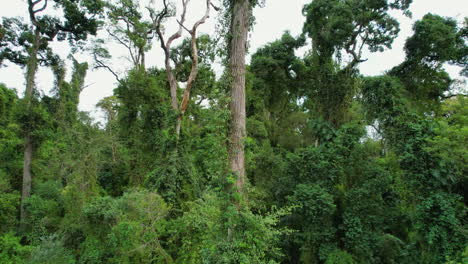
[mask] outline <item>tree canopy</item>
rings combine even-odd
[[[229,1],[203,1],[204,14],[191,20],[189,0],[183,0],[178,11],[170,0],[153,1],[147,6],[135,0],[29,1],[24,17],[3,17],[0,26],[0,69],[17,63],[25,73],[25,96],[0,82],[0,263],[58,263],[95,264],[102,263],[331,264],[376,263],[460,264],[468,261],[467,201],[468,197],[468,105],[465,82],[468,69],[468,22],[429,13],[414,23],[412,35],[404,43],[405,58],[398,65],[377,76],[366,76],[358,68],[366,60],[364,51],[379,52],[390,49],[401,28],[395,12],[410,16],[412,0],[314,0],[303,6],[304,23],[301,34],[295,36],[289,31],[256,50],[249,50],[248,35],[255,21],[251,9],[269,2],[247,0]],[[96,106],[105,117],[96,121],[91,114],[79,110],[80,96],[90,83],[88,71],[102,67],[116,77],[112,95],[102,99]],[[116,72],[109,46],[113,43],[122,46],[131,65],[124,73]],[[48,94],[41,92],[36,85],[37,69],[49,69],[55,77]],[[220,18],[218,32],[211,34],[197,34],[198,30],[215,12]],[[147,67],[151,48],[162,49],[164,65]],[[72,49],[68,58],[61,58],[50,43],[65,40]],[[167,32],[166,23],[171,18],[177,22],[176,32]],[[458,67],[459,75],[448,74],[447,65]],[[76,53],[86,53],[93,61],[85,62]],[[221,74],[215,73],[218,61],[223,62]]]

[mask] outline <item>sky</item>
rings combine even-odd
[[[366,75],[378,75],[399,64],[404,60],[405,55],[403,49],[405,40],[412,35],[412,26],[414,22],[420,19],[427,13],[437,14],[446,17],[452,17],[461,22],[468,14],[468,0],[414,0],[410,9],[413,18],[404,17],[400,12],[392,12],[393,16],[399,20],[401,29],[399,36],[394,42],[392,49],[379,53],[364,52],[363,57],[369,59],[360,65],[360,71]],[[303,5],[311,2],[311,0],[266,0],[264,6],[255,8],[253,13],[256,19],[256,23],[249,35],[249,55],[262,46],[279,38],[288,29],[292,35],[299,35],[302,30],[302,26],[305,20],[302,11]],[[96,109],[95,105],[103,98],[111,95],[116,85],[116,79],[108,72],[100,68],[99,70],[89,70],[85,82],[86,87],[80,97],[79,110],[87,111],[98,120],[102,118],[102,113]],[[0,68],[0,82],[5,84],[10,88],[15,88],[21,97],[24,92],[24,70],[17,66],[8,63],[8,67]],[[0,9],[0,17],[9,17],[16,16],[23,17],[27,22],[27,7],[26,0],[2,0],[2,5]],[[124,57],[126,53],[121,47],[108,40],[110,51],[113,57],[112,62],[114,70],[123,74],[132,65]],[[38,89],[45,94],[50,94],[50,88],[53,87],[54,80],[50,69],[41,68],[36,79]],[[191,0],[187,15],[187,26],[192,23],[204,14],[205,0]],[[156,43],[146,56],[147,67],[155,66],[163,67],[163,54],[160,47]],[[215,34],[215,27],[218,14],[211,9],[211,15],[206,24],[200,26],[199,33]],[[54,42],[52,46],[55,52],[65,59],[70,51],[66,43],[60,43]],[[85,53],[73,55],[80,61],[88,61],[92,66],[92,59]],[[174,19],[167,26],[168,35],[176,30],[177,24]],[[452,77],[456,77],[459,69],[452,67],[447,68]],[[145,7],[146,1],[140,1],[141,5]],[[215,4],[221,0],[214,0]],[[178,3],[180,0],[172,0]]]

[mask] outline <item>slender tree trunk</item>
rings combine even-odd
[[[181,127],[182,120],[182,116],[183,115],[179,114],[176,121],[176,133],[177,139],[180,135]]]
[[[232,172],[236,174],[237,177],[235,185],[238,192],[242,193],[245,185],[245,169],[244,140],[246,136],[246,115],[245,92],[245,72],[246,74],[245,61],[247,39],[251,9],[250,1],[246,0],[237,0],[233,2],[232,12],[230,50],[230,61],[231,89],[231,103],[230,107],[231,111],[230,152],[230,164]]]
[[[158,14],[151,14],[156,31],[159,38],[161,47],[165,54],[165,65],[168,81],[170,86],[171,102],[172,107],[177,115],[175,131],[177,138],[179,138],[181,129],[182,119],[188,106],[190,98],[190,92],[194,82],[198,73],[198,56],[196,40],[196,34],[198,27],[206,22],[209,17],[210,9],[212,5],[211,0],[206,0],[206,10],[204,16],[199,20],[195,22],[191,30],[186,28],[184,24],[187,10],[187,6],[190,0],[186,0],[182,1],[183,9],[180,20],[176,21],[180,24],[177,32],[170,36],[166,43],[161,28],[161,23],[164,18],[168,17],[169,10],[167,1],[163,0],[164,10]],[[171,45],[173,41],[181,37],[183,29],[187,30],[191,36],[192,60],[191,72],[190,73],[180,106],[178,101],[177,94],[178,86],[176,77],[174,75],[170,62]]]
[[[23,223],[27,216],[24,203],[25,203],[25,200],[31,196],[31,189],[32,177],[31,172],[32,154],[33,150],[31,137],[29,132],[26,132],[24,146],[24,151],[23,174],[22,188],[21,205],[21,213],[20,217],[21,219],[21,223]]]
[[[25,200],[31,196],[31,192],[32,178],[31,168],[33,152],[33,145],[30,128],[27,126],[30,124],[26,124],[25,132],[24,147],[23,177],[22,186],[21,206],[20,211],[20,221],[22,225],[27,216],[27,213],[25,209]],[[27,65],[26,80],[26,88],[25,95],[26,109],[27,115],[30,115],[31,109],[31,102],[35,85],[35,78],[37,71],[38,66],[38,62],[37,58],[40,41],[40,34],[39,30],[36,30],[35,33],[33,46],[29,52],[29,57]]]

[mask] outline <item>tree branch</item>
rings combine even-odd
[[[183,115],[187,109],[190,98],[191,89],[198,73],[198,49],[196,41],[197,39],[196,32],[198,28],[201,24],[205,23],[207,18],[209,18],[210,8],[211,4],[211,0],[206,0],[206,10],[204,16],[194,24],[191,31],[190,30],[191,35],[192,57],[192,63],[191,70],[183,96],[180,108],[181,114]]]
[[[187,10],[187,6],[190,0],[182,0],[182,12],[180,20],[175,19],[179,25],[178,31],[173,34],[165,42],[161,27],[162,20],[168,15],[168,8],[166,0],[163,0],[164,9],[159,14],[155,15],[153,10],[149,9],[156,32],[160,40],[160,44],[165,54],[165,66],[169,84],[170,85],[171,101],[173,109],[179,112],[178,115],[176,127],[176,134],[179,136],[182,117],[187,109],[190,98],[191,89],[198,73],[198,56],[197,37],[196,32],[199,26],[205,22],[209,18],[210,8],[212,6],[216,9],[218,8],[211,4],[211,0],[206,0],[206,11],[202,18],[195,22],[191,30],[184,26]],[[191,44],[192,62],[190,74],[188,78],[186,88],[185,88],[180,106],[179,107],[177,96],[177,90],[178,88],[177,81],[170,63],[171,59],[171,46],[173,41],[181,37],[183,28],[191,35]]]
[[[353,58],[351,62],[344,68],[344,70],[348,70],[353,68],[354,67],[359,63],[361,63],[367,61],[367,59],[361,59],[362,55],[362,51],[364,46],[365,45],[368,38],[368,34],[367,32],[363,38],[362,36],[362,42],[358,49],[356,54],[356,50],[358,43],[358,39],[357,39],[363,31],[362,29],[363,27],[361,24],[358,29],[352,36],[349,42],[344,47],[347,53],[351,55]]]
[[[213,8],[215,11],[219,11],[220,9],[220,8],[216,6],[212,3],[209,4],[213,7]]]
[[[111,37],[112,37],[122,45],[127,48],[130,54],[131,58],[135,65],[137,64],[137,62],[132,49],[131,49],[130,45],[126,43],[116,35],[113,33],[108,29],[106,29],[106,30]]]
[[[90,83],[92,84],[88,84],[81,87],[80,92],[81,92],[85,89],[95,84],[96,83]]]
[[[450,99],[454,97],[462,96],[464,97],[468,97],[468,94],[452,94],[448,95],[442,95],[441,98],[444,99]]]
[[[154,13],[150,8],[151,15],[156,32],[160,41],[160,45],[163,50],[165,54],[165,67],[170,87],[171,103],[173,110],[178,111],[177,92],[177,82],[174,76],[170,63],[170,45],[172,41],[165,42],[163,34],[161,30],[161,25],[162,21],[168,14],[168,8],[167,1],[163,0],[164,7],[162,11],[155,16]],[[172,37],[172,38],[177,35],[175,33]],[[185,4],[184,0],[181,1]],[[183,17],[185,17],[184,13]],[[185,9],[184,12],[185,13]]]
[[[44,11],[46,9],[48,2],[48,0],[45,0],[44,5],[40,8],[36,10],[33,11],[34,14]],[[37,2],[40,0],[36,1]],[[35,5],[34,3],[33,5]]]
[[[96,54],[97,53],[93,53],[94,60],[96,61],[97,66],[93,68],[104,68],[108,70],[113,76],[114,74],[115,79],[120,83],[121,83],[121,81],[118,75],[115,71],[111,70],[113,69],[107,65],[102,61],[100,60]]]
[[[191,34],[191,30],[186,27],[178,20],[176,20],[178,24],[190,34]]]
[[[182,25],[184,24],[186,15],[187,5],[190,1],[191,0],[181,0],[182,2],[183,8],[181,16],[181,19],[179,24],[179,28],[177,32],[170,36],[168,40],[167,39],[166,48],[169,49],[173,41],[181,37],[182,33],[183,26]]]
[[[38,0],[33,2],[32,0],[28,0],[28,10],[30,18],[31,21],[34,26],[36,26],[36,28],[39,28],[40,25],[38,23],[36,19],[34,10],[34,6],[42,0]]]

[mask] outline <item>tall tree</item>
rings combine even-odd
[[[229,71],[231,80],[231,103],[230,107],[231,111],[230,149],[230,167],[232,171],[237,177],[235,185],[238,192],[242,193],[245,185],[245,163],[244,142],[246,135],[246,101],[245,94],[246,73],[245,60],[247,44],[247,40],[252,11],[252,2],[249,0],[236,0],[231,2],[231,17],[229,47]]]
[[[414,33],[405,43],[406,58],[404,62],[390,70],[389,74],[398,78],[403,82],[408,93],[413,98],[412,103],[419,108],[420,111],[429,111],[438,110],[433,106],[440,106],[441,100],[445,99],[459,92],[463,93],[463,91],[454,91],[453,87],[457,84],[444,69],[444,65],[449,64],[463,68],[461,74],[466,74],[468,67],[468,35],[464,32],[465,30],[457,25],[457,21],[451,18],[444,18],[430,13],[425,15],[422,19],[416,22],[413,27]]]
[[[389,14],[392,9],[406,11],[413,0],[370,0],[366,1],[356,0],[315,0],[304,6],[303,13],[307,17],[302,31],[312,39],[312,52],[310,59],[312,66],[309,96],[315,111],[319,113],[323,119],[337,126],[343,123],[347,111],[357,86],[355,80],[358,65],[366,60],[361,56],[365,47],[372,52],[381,52],[386,48],[390,48],[399,31],[399,22]]]
[[[24,99],[26,116],[30,116],[31,108],[31,102],[35,88],[35,78],[39,65],[52,65],[58,63],[58,59],[52,52],[48,46],[51,41],[57,40],[62,41],[68,39],[71,43],[86,40],[88,34],[96,34],[100,22],[96,16],[101,12],[103,4],[101,0],[83,1],[78,1],[66,0],[62,1],[54,0],[55,8],[59,9],[64,12],[62,18],[58,17],[54,17],[45,13],[49,8],[49,0],[28,0],[28,13],[31,24],[30,25],[22,23],[20,19],[4,19],[4,27],[3,31],[8,31],[3,35],[7,36],[0,51],[0,61],[6,59],[12,62],[20,65],[26,67],[26,86]],[[32,176],[31,167],[33,156],[33,149],[34,145],[31,128],[26,124],[24,131],[24,154],[21,212],[21,220],[25,220],[26,214],[24,203],[26,199],[31,196],[31,188]],[[14,25],[14,28],[5,26],[7,24]]]

